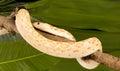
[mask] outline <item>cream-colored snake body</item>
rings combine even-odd
[[[28,11],[24,9],[20,9],[17,14],[16,17],[16,21],[15,19],[16,26],[19,32],[24,39],[31,45],[35,48],[39,50],[40,51],[53,56],[65,58],[76,58],[79,63],[84,67],[88,69],[92,69],[98,66],[99,63],[96,62],[92,60],[89,60],[85,61],[81,59],[81,58],[89,55],[99,50],[102,51],[102,49],[101,42],[96,38],[95,37],[80,41],[76,42],[67,42],[57,41],[51,40],[45,37],[36,31],[33,26],[31,22],[29,13]],[[69,34],[70,36],[72,35],[70,34]],[[72,38],[74,41],[73,37]],[[43,25],[42,27],[44,27]]]
[[[33,23],[33,26],[38,29],[49,33],[53,34],[57,36],[63,37],[72,41],[76,41],[76,40],[72,34],[65,30],[51,25],[46,23],[40,22],[37,22]]]

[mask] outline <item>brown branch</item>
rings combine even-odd
[[[115,69],[120,70],[120,59],[109,54],[100,52],[98,52],[100,51],[96,52],[86,57],[83,58],[88,59],[92,59],[100,63]],[[5,16],[0,16],[0,28],[4,28],[8,30],[9,32],[14,33],[18,33],[17,29],[15,25],[15,19],[14,19],[16,11],[15,11],[13,12],[12,12],[10,16],[4,17]],[[47,38],[53,40],[57,41],[70,42],[68,41],[72,42],[71,41],[62,37],[56,36],[49,33],[44,32],[36,29],[38,32]]]
[[[10,15],[5,17],[6,16],[0,16],[0,31],[2,28],[6,28],[4,29],[9,30],[7,31],[13,34],[14,34],[18,33],[17,29],[15,25],[15,15],[17,12],[18,8],[16,8],[15,11],[13,11]]]
[[[97,52],[93,53],[91,56],[90,54],[90,58],[102,64],[115,69],[120,70],[120,58],[118,58],[109,54],[100,52]]]

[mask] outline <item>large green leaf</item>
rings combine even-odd
[[[119,2],[116,2],[112,0],[90,0],[92,1],[86,0],[41,0],[36,2],[25,4],[25,7],[30,11],[33,21],[37,19],[38,21],[39,19],[44,21],[55,25],[65,29],[69,31],[74,35],[77,40],[80,40],[95,36],[96,37],[98,37],[101,41],[103,45],[103,51],[119,57],[120,57],[120,47],[120,37],[119,39],[120,33],[120,28],[119,24],[120,20],[119,19],[120,15],[119,6],[120,8]],[[19,34],[15,36],[8,34],[0,36],[0,71],[115,71],[115,70],[102,65],[101,65],[97,68],[92,70],[88,70],[81,67],[75,59],[67,59],[59,58],[47,55],[39,51],[38,51],[32,47],[26,42],[23,40]],[[12,3],[15,4],[11,6],[10,9],[2,11],[3,8],[7,9],[11,2],[11,1],[7,0],[10,2],[8,4],[7,2],[4,4],[8,6],[4,7],[3,6],[3,5],[0,6],[1,10],[0,11],[3,12],[4,15],[5,11],[10,11],[14,6],[15,8],[16,3]]]
[[[0,0],[0,15],[2,15],[6,16],[11,13],[11,10],[12,12],[14,8],[15,10],[15,7],[23,7],[24,2],[23,4],[23,2],[17,3],[16,0]]]
[[[21,39],[22,40],[11,41],[7,42],[9,41],[5,42],[5,41],[0,43],[0,71],[42,71],[46,70],[55,64],[59,61],[59,59],[46,55],[36,50],[25,42],[25,41]],[[4,34],[3,36],[5,36]]]
[[[1,0],[0,2],[0,6],[4,5],[9,4],[14,1],[16,0]]]
[[[26,4],[25,6],[28,10],[29,8],[32,15],[32,16],[36,17],[46,22],[48,22],[55,25],[67,26],[68,27],[84,29],[96,29],[109,32],[120,32],[120,19],[119,21],[120,15],[120,2],[112,0],[41,0],[39,1],[34,3]]]

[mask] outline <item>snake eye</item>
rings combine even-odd
[[[39,23],[38,21],[37,25],[41,24]]]

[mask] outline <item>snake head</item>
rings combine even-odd
[[[56,36],[62,37],[68,39],[72,41],[76,41],[76,40],[72,34],[66,30],[61,28],[56,27],[47,23],[40,22],[37,22],[33,23],[33,26],[38,29],[43,31],[47,32]]]

